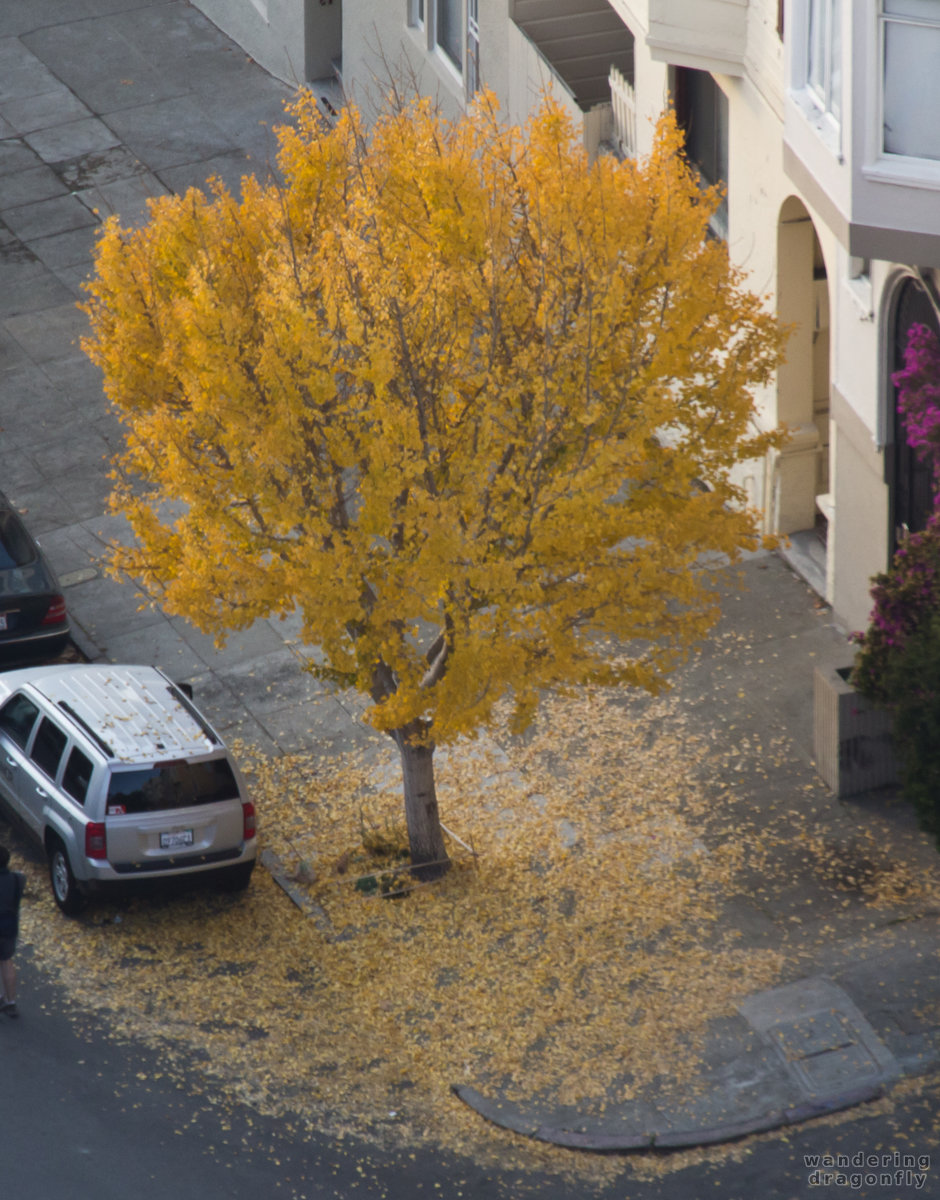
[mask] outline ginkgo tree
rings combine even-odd
[[[319,648],[320,673],[368,695],[370,723],[392,736],[401,755],[412,868],[429,878],[449,866],[434,786],[433,748],[486,726],[499,700],[510,696],[517,728],[532,718],[540,691],[596,682],[655,689],[717,616],[714,578],[700,566],[709,553],[733,560],[756,540],[757,518],[733,481],[735,465],[764,453],[777,435],[760,430],[753,395],[780,363],[784,333],[707,228],[719,197],[700,188],[671,115],[660,120],[652,153],[642,161],[588,160],[563,112],[547,99],[523,129],[503,122],[493,96],[484,93],[466,115],[451,123],[423,98],[391,106],[368,126],[352,105],[327,126],[309,94],[300,94],[279,137],[280,183],[244,180],[239,200],[221,186],[151,200],[147,224],[133,230],[107,220],[97,245],[85,350],[103,370],[106,391],[127,428],[111,501],[137,535],[113,556],[166,609],[219,636],[266,616],[300,612],[305,640]]]

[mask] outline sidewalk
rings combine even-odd
[[[910,809],[888,790],[839,803],[821,782],[812,765],[812,679],[814,666],[851,663],[852,649],[826,609],[778,557],[753,558],[743,570],[744,590],[728,595],[723,619],[697,661],[677,676],[677,690],[691,729],[718,744],[729,795],[715,803],[730,805],[732,818],[776,834],[776,878],[754,877],[752,891],[729,898],[722,920],[740,933],[743,946],[782,948],[793,967],[781,985],[749,998],[708,1030],[695,1079],[681,1094],[655,1088],[626,1103],[616,1100],[627,1077],[588,1104],[565,1108],[544,1095],[521,1104],[507,1102],[500,1080],[454,1086],[455,1093],[483,1116],[501,1126],[541,1140],[582,1150],[615,1151],[706,1145],[801,1122],[878,1098],[902,1077],[926,1074],[940,1066],[940,923],[935,906],[906,905],[903,896],[878,908],[867,905],[864,896],[897,867],[923,873],[935,866],[937,850],[917,831]],[[807,852],[805,834],[817,838],[821,855]]]
[[[115,211],[126,224],[144,218],[146,197],[203,185],[214,175],[236,190],[244,173],[269,171],[277,145],[271,127],[283,122],[287,87],[269,77],[196,11],[184,3],[145,3],[129,11],[112,13],[110,0],[89,0],[76,20],[66,16],[74,6],[50,1],[44,4],[5,5],[0,13],[0,423],[0,485],[23,512],[63,580],[77,641],[87,657],[155,663],[178,680],[191,681],[201,704],[228,739],[239,737],[278,753],[319,740],[346,746],[359,737],[357,697],[336,697],[304,672],[295,623],[262,621],[219,648],[187,623],[141,605],[132,586],[105,578],[100,560],[106,542],[123,524],[106,512],[108,459],[122,434],[102,395],[99,373],[77,346],[87,322],[75,306],[91,267],[90,254],[100,219]]]
[[[107,461],[120,433],[103,400],[98,374],[76,346],[85,322],[75,307],[100,215],[116,210],[126,222],[142,217],[145,197],[204,183],[214,173],[234,187],[245,170],[268,170],[286,91],[185,3],[155,3],[112,14],[110,0],[85,0],[79,18],[64,0],[45,0],[0,11],[0,484],[22,510],[62,577],[79,644],[89,658],[151,662],[193,685],[198,701],[227,739],[239,737],[276,753],[327,744],[341,750],[365,740],[357,697],[336,696],[305,673],[296,624],[263,620],[219,649],[185,622],[140,605],[133,589],[102,574],[101,550],[121,524],[106,512]],[[788,944],[801,969],[779,987],[750,999],[710,1034],[697,1087],[681,1098],[649,1093],[629,1103],[562,1108],[549,1095],[511,1106],[495,1080],[455,1089],[464,1101],[499,1125],[566,1146],[602,1150],[706,1144],[797,1121],[872,1098],[902,1076],[935,1069],[940,1059],[937,916],[887,908],[874,924],[857,897],[834,901],[833,887],[794,845],[791,874],[767,902],[756,893],[735,898],[730,914],[746,943]],[[844,636],[806,586],[775,556],[764,555],[744,567],[747,590],[729,595],[722,626],[678,684],[690,719],[722,743],[734,800],[744,815],[779,827],[798,818],[848,857],[875,816],[894,830],[890,853],[899,861],[927,864],[937,854],[914,829],[906,807],[886,808],[883,795],[839,804],[823,788],[812,768],[812,672],[815,664],[845,665],[852,655]],[[779,748],[772,764],[754,747]]]

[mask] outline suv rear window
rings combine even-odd
[[[176,760],[133,769],[113,772],[110,778],[106,811],[110,815],[155,812],[189,807],[239,798],[238,787],[230,764],[225,757],[197,763]]]

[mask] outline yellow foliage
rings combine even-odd
[[[114,565],[135,575],[165,608],[216,634],[299,607],[306,639],[322,648],[330,668],[373,698],[372,723],[387,731],[422,722],[444,743],[489,721],[498,698],[511,692],[522,724],[542,690],[591,681],[654,688],[716,617],[711,577],[695,568],[705,553],[735,557],[755,540],[755,519],[729,475],[736,464],[765,452],[775,436],[757,433],[753,389],[768,382],[780,359],[784,334],[706,231],[715,196],[702,193],[680,155],[681,135],[664,116],[649,160],[588,162],[561,110],[548,99],[523,130],[505,125],[488,93],[461,120],[448,124],[424,99],[383,114],[369,130],[354,107],[325,127],[310,94],[300,94],[279,137],[283,187],[246,182],[240,202],[222,188],[151,201],[149,223],[136,231],[105,223],[87,305],[93,332],[85,344],[128,431],[116,473],[113,506],[128,516],[138,544],[115,551]],[[631,646],[631,655],[610,660],[603,639]]]

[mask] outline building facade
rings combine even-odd
[[[884,569],[904,533],[922,528],[932,507],[930,479],[905,442],[890,376],[900,366],[910,324],[937,325],[937,270],[940,266],[940,141],[933,100],[940,97],[940,2],[936,0],[532,0],[413,0],[406,16],[404,0],[397,18],[427,60],[440,55],[441,13],[448,10],[446,29],[456,31],[452,63],[464,63],[452,100],[465,104],[479,79],[495,90],[511,120],[522,120],[546,85],[569,106],[591,152],[642,153],[649,148],[655,117],[671,101],[686,132],[688,151],[706,181],[725,184],[727,200],[713,231],[727,240],[730,255],[793,333],[774,387],[759,397],[762,422],[788,428],[789,444],[752,468],[742,482],[752,503],[763,510],[766,531],[789,536],[789,556],[850,629],[867,624],[870,576]],[[346,0],[347,8],[370,8],[363,0]]]
[[[688,153],[706,182],[724,184],[727,199],[712,225],[752,287],[793,331],[785,363],[758,401],[762,425],[789,429],[788,445],[749,467],[740,480],[751,503],[762,510],[766,532],[788,535],[790,557],[849,629],[867,624],[870,577],[884,568],[905,532],[923,528],[932,504],[930,480],[905,443],[891,382],[913,322],[937,326],[937,276],[940,269],[940,127],[933,117],[940,94],[940,0],[382,0],[198,0],[208,15],[266,10],[270,42],[288,44],[287,24],[301,20],[307,79],[334,71],[347,95],[367,109],[393,84],[417,87],[454,116],[483,84],[495,92],[509,120],[523,122],[546,88],[567,107],[590,153],[642,154],[650,148],[656,117],[671,102],[686,132]]]
[[[916,322],[937,328],[937,269],[940,265],[940,135],[931,115],[940,90],[940,5],[932,0],[790,0],[786,10],[786,99],[783,136],[784,168],[825,246],[832,333],[830,380],[830,506],[829,598],[854,628],[865,624],[868,577],[883,569],[905,533],[923,528],[933,504],[929,476],[906,443],[890,375],[901,366],[909,327]]]

